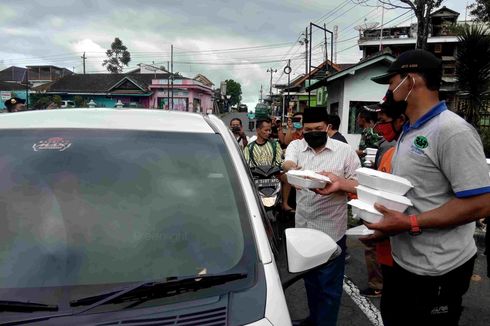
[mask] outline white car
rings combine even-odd
[[[49,325],[291,325],[290,319],[281,282],[263,222],[263,211],[235,140],[225,125],[215,116],[152,110],[75,109],[13,113],[0,116],[1,150],[0,206],[2,213],[2,226],[0,230],[0,323]],[[286,236],[289,271],[297,273],[322,265],[339,252],[335,242],[322,232],[306,229],[287,229]]]
[[[62,100],[61,102],[61,106],[59,107],[64,108],[74,108],[75,106],[75,102],[70,100]]]

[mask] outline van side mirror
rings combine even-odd
[[[286,240],[286,245],[288,265],[288,269],[290,273],[297,273],[309,270],[328,262],[331,257],[339,248],[337,244],[333,239],[323,232],[317,230],[305,228],[290,228],[285,230]]]

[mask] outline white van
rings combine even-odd
[[[64,108],[74,108],[75,106],[75,102],[70,100],[62,100],[61,102],[61,106],[59,107]]]
[[[48,325],[265,325],[288,326],[291,322],[281,282],[264,225],[263,210],[236,142],[227,127],[216,117],[189,113],[153,110],[74,109],[69,110],[35,111],[0,116],[1,158],[0,200],[3,226],[0,239],[0,298],[0,323]],[[336,243],[322,232],[308,229],[287,229],[286,236],[289,271],[299,273],[323,264],[339,252]]]

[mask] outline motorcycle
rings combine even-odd
[[[279,166],[258,166],[256,167],[251,167],[251,171],[255,186],[257,190],[266,213],[266,221],[269,235],[272,239],[273,251],[278,252],[283,236],[283,229],[281,225],[281,188],[282,190],[281,182],[277,176],[280,174],[281,170]]]

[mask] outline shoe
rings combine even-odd
[[[381,297],[382,293],[382,290],[378,290],[371,288],[368,287],[368,288],[361,290],[360,293],[362,296],[371,297]]]

